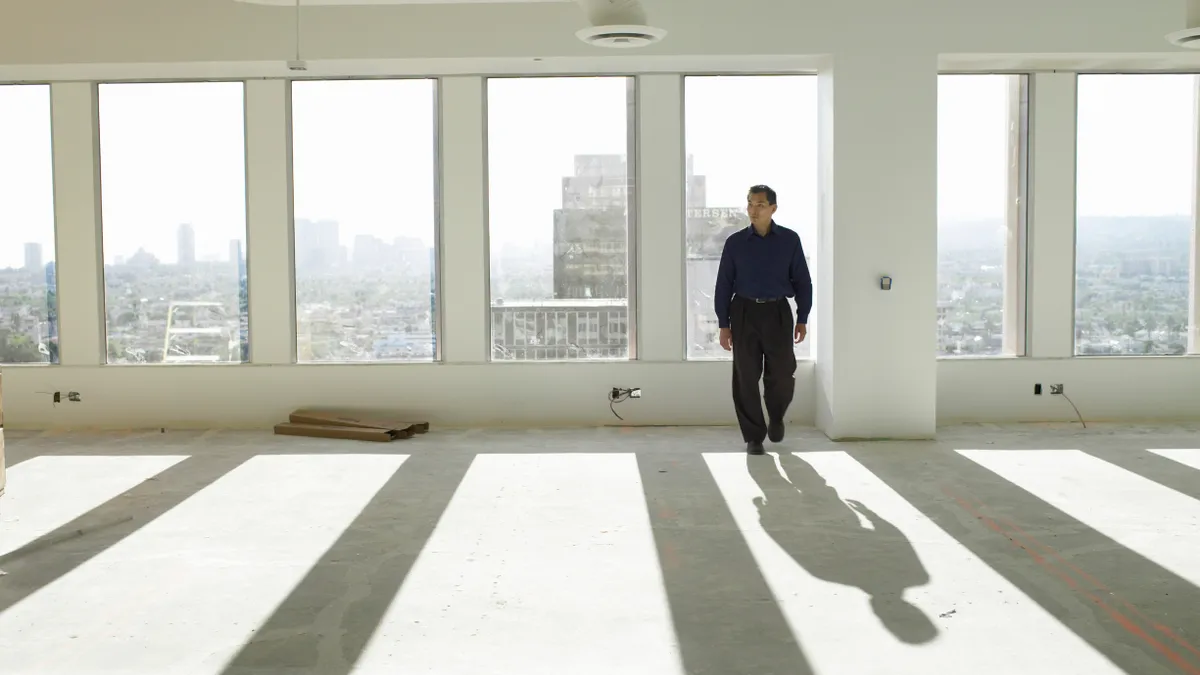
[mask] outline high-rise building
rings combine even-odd
[[[559,299],[627,298],[629,198],[631,182],[624,155],[578,155],[574,161],[575,174],[562,179],[562,208],[554,211],[554,298]],[[687,206],[703,206],[706,197],[705,177],[693,175],[690,157],[687,163],[686,190]]]
[[[51,261],[45,265],[45,275],[47,318],[47,331],[45,342],[51,363],[55,364],[59,363],[58,328],[58,308],[56,262]]]
[[[749,226],[749,219],[745,208],[736,206],[722,207],[701,206],[689,206],[686,210],[685,254],[688,312],[689,320],[686,329],[687,342],[690,354],[704,353],[709,356],[719,356],[722,352],[718,341],[719,325],[715,311],[714,293],[716,280],[725,241],[733,233]]]
[[[629,180],[623,155],[582,155],[575,158],[575,175],[562,178],[562,208],[554,211],[554,300],[498,302],[492,309],[493,358],[500,360],[529,360],[595,358],[621,358],[628,353],[628,239]],[[694,175],[690,156],[686,165],[686,199],[689,232],[714,230],[717,236],[728,226],[727,220],[745,217],[744,209],[705,209],[706,177]]]
[[[24,247],[25,255],[25,262],[24,266],[26,271],[35,272],[41,272],[43,267],[43,249],[41,243],[26,243]]]
[[[179,265],[188,266],[194,265],[196,261],[196,241],[194,228],[191,224],[186,223],[179,225],[177,233],[177,243],[178,247],[177,262]]]
[[[328,270],[341,262],[344,255],[340,243],[340,227],[338,221],[326,220],[315,221],[306,219],[295,219],[295,263],[297,270],[312,271]]]

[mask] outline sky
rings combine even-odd
[[[141,246],[167,263],[177,260],[177,228],[184,222],[195,226],[199,258],[227,259],[230,239],[245,239],[246,218],[244,104],[241,83],[102,84],[100,88],[101,154],[105,260],[131,255]],[[340,221],[342,244],[352,248],[356,234],[372,234],[388,241],[404,235],[432,243],[434,234],[435,88],[433,81],[300,82],[293,85],[295,208],[297,217]],[[575,154],[626,153],[630,124],[626,77],[491,79],[487,88],[490,239],[493,246],[552,239],[552,210],[561,206],[561,179],[572,174]],[[806,240],[815,240],[817,81],[813,76],[689,77],[685,80],[685,145],[698,173],[708,177],[708,206],[742,206],[748,185],[766,182],[779,192],[778,221],[794,226]],[[1079,215],[1190,215],[1194,190],[1194,78],[1190,75],[1081,75],[1078,96]],[[967,219],[1003,217],[1006,186],[1007,76],[964,75],[939,78],[938,216]],[[0,85],[0,267],[23,265],[25,242],[41,242],[45,261],[53,260],[53,196],[49,88],[44,85]],[[752,112],[747,101],[770,102]]]
[[[1145,75],[1088,75],[1078,78],[1078,208],[1081,215],[1188,215],[1192,214],[1196,185],[1193,161],[1197,146],[1194,128],[1197,122],[1195,106],[1196,76],[1184,74],[1149,74]]]
[[[489,80],[487,88],[487,120],[489,211],[489,241],[494,251],[502,250],[506,245],[553,241],[553,210],[562,206],[562,178],[573,175],[575,155],[598,154],[626,154],[629,143],[628,129],[632,123],[628,110],[629,77],[581,77],[577,78],[498,78]]]
[[[818,175],[817,78],[812,76],[692,76],[684,80],[684,151],[694,159],[693,171],[706,178],[707,206],[745,208],[748,187],[765,183],[777,192],[778,209],[774,217],[777,222],[798,232],[810,257],[816,250]],[[763,101],[762,105],[752,107],[748,101]]]
[[[237,82],[204,83],[100,84],[99,95],[101,195],[105,263],[112,263],[117,256],[131,257],[141,247],[167,264],[177,261],[179,224],[190,223],[195,230],[197,258],[215,255],[227,260],[230,239],[245,239],[246,217],[245,148],[243,86]]]
[[[419,238],[428,246],[434,245],[435,237],[436,87],[435,80],[298,81],[292,84],[294,207],[297,217],[316,220],[329,219],[339,221],[341,244],[352,248],[356,234],[372,234],[389,243],[399,236]]]

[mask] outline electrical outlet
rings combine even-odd
[[[71,391],[65,394],[59,390],[54,392],[38,392],[50,395],[54,404],[58,404],[65,401],[76,402],[81,402],[81,395],[79,392]]]
[[[1042,395],[1042,383],[1038,383],[1034,385],[1034,395]]]
[[[632,388],[630,391],[631,398],[641,398],[642,394],[642,390],[639,388]]]
[[[1064,384],[1051,384],[1050,387],[1050,393],[1053,395],[1060,395],[1064,394]]]

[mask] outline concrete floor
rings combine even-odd
[[[774,456],[746,458],[732,429],[627,429],[439,432],[387,445],[227,432],[58,434],[8,432],[9,492],[0,502],[0,673],[8,675],[346,673],[711,675],[969,673],[1014,675],[1200,674],[1200,435],[1195,427],[986,427],[945,428],[937,442],[833,444],[811,430],[793,430]]]

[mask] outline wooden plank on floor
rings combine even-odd
[[[390,442],[399,438],[409,438],[412,434],[406,430],[400,431],[393,431],[385,429],[305,424],[293,423],[278,423],[274,428],[275,435],[282,435],[376,442]]]
[[[336,411],[312,409],[301,409],[293,412],[288,416],[291,423],[325,426],[338,426],[381,429],[397,431],[407,430],[414,434],[427,432],[429,428],[428,422],[415,422],[403,420],[398,416],[383,413],[367,411]]]

